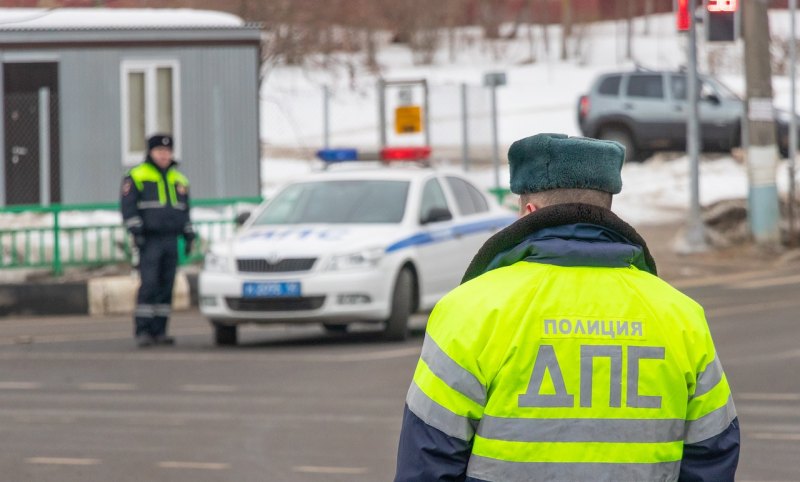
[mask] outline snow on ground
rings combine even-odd
[[[484,72],[506,71],[509,84],[498,89],[499,130],[502,159],[508,146],[515,140],[539,132],[561,132],[578,136],[575,111],[577,98],[600,72],[631,69],[635,63],[625,59],[625,27],[623,22],[605,22],[584,26],[583,42],[572,41],[570,48],[577,58],[564,62],[557,59],[561,27],[551,26],[547,31],[552,48],[547,53],[541,27],[534,28],[535,49],[531,50],[526,31],[516,40],[489,44],[480,40],[479,29],[467,28],[457,31],[459,50],[454,60],[449,58],[447,44],[437,53],[435,66],[415,66],[408,48],[388,44],[380,49],[379,59],[385,79],[425,78],[429,82],[432,143],[439,169],[461,171],[460,151],[461,133],[460,83],[468,84],[470,146],[485,155],[491,143],[489,95],[481,85]],[[270,71],[261,89],[261,137],[267,147],[314,150],[322,146],[322,85],[331,87],[331,145],[350,146],[374,150],[379,141],[376,77],[362,68],[347,68],[348,56],[334,56],[328,69],[277,68]],[[623,192],[615,198],[614,210],[632,224],[657,224],[684,220],[689,204],[689,163],[686,156],[671,160],[658,156],[643,164],[627,164],[623,169]],[[633,60],[646,67],[673,69],[684,63],[685,39],[675,32],[673,15],[660,15],[635,21]],[[731,157],[705,158],[701,164],[701,203],[705,206],[722,199],[747,197],[747,178],[745,168]],[[0,27],[89,25],[114,23],[126,12],[117,8],[88,17],[68,9],[46,10],[0,9]],[[707,46],[700,44],[700,59],[706,72],[712,59],[721,79],[739,94],[745,89],[741,71],[741,43]],[[262,194],[270,198],[282,184],[321,167],[318,160],[266,157],[262,161]],[[146,10],[137,10],[137,16],[126,16],[126,24],[155,24],[240,25],[238,17],[208,12],[174,10],[170,16],[159,10],[157,20]],[[120,225],[118,212],[64,213],[61,220],[63,226]],[[10,226],[51,226],[50,215],[0,215],[0,223]],[[477,164],[466,174],[484,188],[494,187],[495,172],[484,164]],[[789,80],[785,77],[774,77],[775,106],[789,106]],[[771,28],[772,34],[785,37],[788,31],[788,12],[772,11]],[[192,215],[198,220],[231,219],[231,212],[195,208]],[[777,177],[780,192],[788,191],[787,166],[782,162]],[[403,138],[389,134],[389,143],[421,143],[421,136]],[[508,187],[508,169],[505,160],[500,174],[501,186]],[[396,100],[396,92],[388,93],[388,113]],[[415,101],[421,101],[421,94],[415,91]],[[645,23],[649,23],[649,33],[645,34]],[[536,61],[530,63],[532,51]]]
[[[462,49],[454,60],[449,59],[446,45],[437,53],[435,66],[415,66],[409,50],[401,46],[382,47],[379,57],[385,79],[428,79],[430,89],[431,134],[435,157],[449,169],[459,169],[461,133],[460,83],[468,84],[470,142],[473,149],[485,155],[491,143],[489,99],[486,90],[480,87],[485,72],[506,71],[509,84],[498,89],[499,132],[502,158],[512,141],[541,131],[580,135],[576,120],[576,101],[599,73],[634,68],[635,63],[625,59],[625,27],[623,22],[606,22],[587,25],[581,45],[572,42],[571,49],[579,53],[576,59],[564,62],[557,59],[561,27],[553,26],[548,29],[552,52],[545,52],[541,27],[534,28],[536,63],[529,63],[531,51],[525,31],[518,40],[489,45],[479,40],[478,29],[462,29],[457,33]],[[379,141],[376,76],[360,70],[348,72],[334,66],[344,58],[333,58],[334,67],[327,70],[280,68],[272,70],[262,86],[262,138],[268,146],[313,149],[323,145],[322,86],[327,84],[332,90],[330,131],[332,145],[374,150]],[[684,220],[689,204],[689,162],[686,156],[671,160],[657,156],[646,163],[626,165],[623,170],[623,192],[615,198],[614,210],[634,224],[656,224]],[[634,61],[647,68],[674,69],[685,63],[686,38],[675,32],[673,15],[656,15],[649,20],[649,34],[645,34],[646,19],[636,19],[633,52]],[[728,156],[706,156],[701,163],[700,201],[704,207],[721,199],[746,198],[748,186],[745,167]],[[741,95],[745,86],[742,74],[742,43],[707,45],[701,41],[699,48],[702,71],[708,72],[712,62],[720,79]],[[316,165],[314,161],[265,158],[262,162],[262,184],[265,195],[271,195],[280,183],[301,176]],[[789,79],[777,75],[773,80],[776,107],[789,108]],[[771,11],[770,16],[772,36],[787,37],[790,15],[784,11]],[[484,167],[467,173],[479,186],[494,187],[494,170]],[[784,193],[789,186],[784,162],[778,169],[778,187]],[[401,138],[389,133],[389,143],[420,144],[420,136]],[[395,92],[387,95],[387,111],[391,115]],[[508,170],[505,166],[500,175],[502,185],[508,186]],[[503,62],[495,60],[494,50],[502,51]],[[415,101],[422,101],[415,91]]]

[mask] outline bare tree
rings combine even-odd
[[[626,19],[626,59],[630,61],[633,57],[632,52],[633,34],[633,30],[634,10],[637,3],[630,1],[625,2],[626,9],[625,13]]]
[[[499,39],[500,35],[499,27],[504,13],[504,0],[479,0],[479,21],[484,33],[484,38],[492,40]]]
[[[649,36],[651,31],[651,18],[653,14],[655,6],[654,4],[654,0],[645,0],[645,23],[644,34]]]
[[[572,0],[561,0],[562,27],[561,56],[562,61],[568,59],[568,39],[572,36],[573,16],[573,11]]]
[[[539,6],[542,13],[541,17],[540,22],[542,29],[543,40],[545,52],[549,55],[550,49],[550,43],[548,29],[550,21],[550,4],[549,0],[539,0]]]

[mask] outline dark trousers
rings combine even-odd
[[[135,336],[144,335],[160,336],[166,334],[168,318],[171,310],[173,287],[178,262],[177,241],[177,235],[147,235],[144,244],[140,249],[139,268],[141,282],[137,296],[137,304],[135,314]]]

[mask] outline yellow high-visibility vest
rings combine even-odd
[[[684,444],[700,442],[723,432],[736,416],[730,389],[719,360],[701,307],[657,277],[633,267],[563,267],[524,261],[488,272],[458,287],[439,302],[430,317],[422,353],[407,398],[408,408],[423,421],[446,434],[473,443],[467,476],[486,481],[575,480],[644,481],[677,480]]]

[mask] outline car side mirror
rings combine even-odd
[[[716,93],[707,93],[702,96],[702,100],[708,101],[710,103],[714,105],[718,105],[722,102],[721,101],[719,97]]]
[[[250,212],[243,212],[239,214],[238,214],[235,219],[235,223],[237,227],[240,227],[250,218],[251,214]]]
[[[451,220],[453,217],[451,212],[447,208],[443,207],[435,207],[431,208],[421,220],[421,224],[427,224],[431,223]]]

